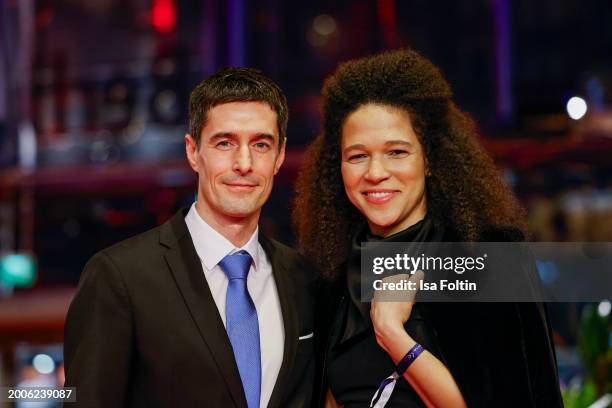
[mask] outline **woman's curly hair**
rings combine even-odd
[[[368,103],[391,106],[408,112],[414,129],[423,147],[430,175],[426,179],[426,191],[428,214],[436,223],[452,229],[462,241],[475,241],[485,229],[495,226],[513,226],[525,231],[523,210],[497,170],[492,160],[477,141],[477,129],[470,117],[459,110],[453,102],[451,88],[438,69],[428,60],[412,50],[399,50],[343,63],[325,82],[322,90],[324,130],[307,149],[305,162],[297,180],[293,217],[301,250],[320,268],[325,277],[333,278],[339,265],[346,259],[351,235],[356,227],[364,222],[365,218],[351,203],[345,193],[341,172],[341,153],[340,144],[342,125],[349,114]]]

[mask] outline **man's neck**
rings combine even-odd
[[[200,217],[211,227],[238,248],[243,247],[249,240],[257,227],[260,211],[258,211],[246,217],[231,217],[226,215],[212,214],[205,208],[200,201],[197,201],[195,206]]]

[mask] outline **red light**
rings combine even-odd
[[[173,31],[176,25],[176,9],[173,0],[154,0],[151,15],[152,24],[156,31],[165,34]]]
[[[390,49],[395,48],[400,44],[397,28],[396,9],[395,0],[378,0],[378,17],[382,30],[383,38],[386,48]]]

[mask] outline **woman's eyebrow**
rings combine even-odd
[[[348,146],[342,150],[344,151],[342,152],[346,153],[351,150],[358,149],[364,149],[365,147],[365,145],[363,144],[356,144]]]
[[[413,144],[407,141],[403,140],[393,140],[385,142],[385,145],[405,145],[411,147],[413,146]]]
[[[413,147],[413,144],[407,141],[403,140],[391,140],[385,142],[385,146],[396,145],[403,145],[409,147]],[[343,153],[345,154],[350,151],[356,149],[365,149],[365,145],[363,144],[353,144],[343,149]]]

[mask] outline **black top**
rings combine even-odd
[[[457,383],[468,407],[562,407],[553,342],[545,305],[541,303],[416,303],[406,327],[411,335],[445,364]],[[369,319],[369,305],[357,301],[351,286],[352,264],[356,252],[354,246],[352,255],[338,272],[338,278],[332,281],[320,280],[316,308],[316,345],[317,367],[313,405],[322,408],[327,390],[331,388],[337,401],[347,407],[367,407],[381,381],[393,371],[393,363],[382,349],[376,344]],[[405,380],[400,379],[388,405],[392,407],[424,406]],[[482,231],[479,242],[507,242],[524,240],[518,229],[508,227],[492,227]],[[533,273],[533,262],[523,263],[513,260],[512,267],[524,270],[526,274]],[[443,242],[458,242],[457,235],[447,229],[441,232]],[[423,225],[412,228],[393,236],[399,241],[410,240],[402,234],[417,231],[423,233]],[[366,240],[373,238],[362,235]]]
[[[405,230],[384,239],[367,234],[365,228],[354,238],[347,270],[347,290],[338,310],[330,335],[331,348],[328,355],[327,370],[328,381],[336,401],[347,408],[368,406],[380,383],[394,371],[395,365],[386,352],[377,344],[369,315],[370,303],[360,302],[360,256],[361,242],[368,241],[393,242],[416,242],[435,241],[441,238],[440,231],[436,232],[430,220],[425,219]],[[433,329],[427,318],[427,304],[416,303],[405,326],[408,333],[427,350],[442,359]],[[385,407],[421,407],[425,406],[407,381],[402,378],[398,380],[392,395]]]
[[[377,343],[371,326],[360,335],[354,337],[349,341],[337,344],[341,330],[335,330],[332,334],[332,347],[329,352],[329,358],[327,366],[327,373],[330,387],[337,402],[347,408],[358,407],[368,407],[372,398],[381,382],[394,371],[395,365],[386,352]],[[422,306],[417,304],[413,309],[410,318],[405,326],[408,333],[426,349],[440,357],[433,330],[428,323],[421,310]],[[403,378],[398,380],[392,395],[385,407],[421,407],[425,406],[410,385]],[[337,318],[345,318],[349,303],[345,299]]]

